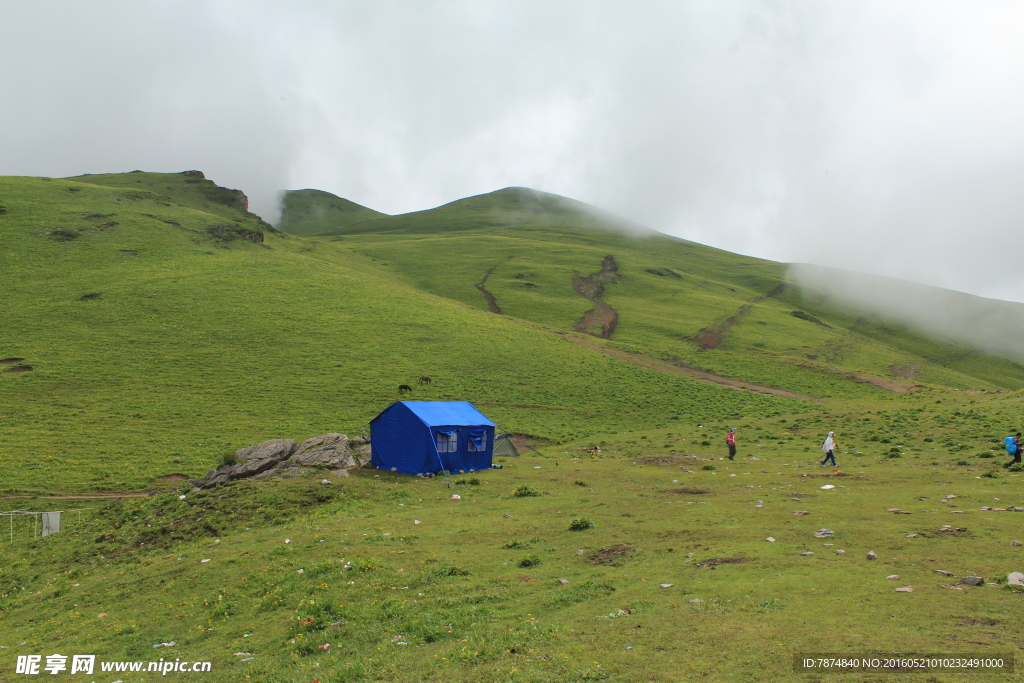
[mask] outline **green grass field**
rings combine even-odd
[[[315,190],[296,195],[288,230],[281,233],[246,211],[244,198],[197,175],[134,173],[61,179],[0,178],[0,273],[0,433],[0,492],[8,509],[68,510],[61,533],[36,539],[30,517],[0,518],[1,680],[13,680],[16,655],[95,654],[102,660],[212,661],[211,681],[649,681],[1018,680],[1018,674],[795,674],[793,653],[1018,653],[1019,596],[1002,585],[965,586],[958,577],[979,576],[994,584],[1021,570],[1021,512],[978,509],[1024,507],[1019,472],[1005,470],[1001,439],[1024,422],[1024,368],[1013,362],[839,310],[784,284],[786,267],[651,233],[565,199],[514,188],[403,216],[384,216]],[[293,481],[241,482],[201,492],[157,479],[168,474],[202,475],[236,449],[271,438],[303,439],[335,430],[355,435],[398,395],[399,384],[413,384],[412,400],[469,400],[504,429],[529,436],[542,452],[504,461],[505,469],[463,476],[453,484],[362,469],[342,478],[315,471]],[[577,330],[599,284],[617,318],[609,339]],[[830,429],[838,433],[840,474],[818,466],[819,443]],[[52,499],[46,495],[139,492],[150,497]],[[723,461],[725,431],[739,428],[739,458]],[[159,674],[107,672],[95,680],[154,681]],[[610,254],[618,270],[597,277]]]

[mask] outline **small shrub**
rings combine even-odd
[[[988,452],[977,453],[977,457],[980,458],[986,459],[995,457],[994,453]]]
[[[531,547],[531,543],[527,541],[523,541],[517,539],[507,543],[502,546],[505,549],[514,549],[518,550],[527,549]]]
[[[968,466],[970,463],[968,461],[961,459],[956,462],[957,467],[958,466]]]
[[[470,485],[479,486],[481,483],[478,477],[472,477],[474,478],[461,479],[455,480],[455,485]]]
[[[708,440],[703,440],[700,445],[705,446],[710,446],[711,444],[712,443]]]
[[[541,495],[539,491],[527,485],[521,485],[512,492],[512,497],[536,497]]]
[[[54,229],[48,235],[53,239],[59,241],[70,241],[79,237],[79,231],[72,229]]]
[[[520,560],[517,565],[522,568],[526,568],[536,566],[541,563],[541,559],[535,555],[532,555],[527,557]]]
[[[1008,468],[1008,471],[1016,473],[1024,472],[1024,465],[1020,464],[1016,464]]]
[[[714,471],[716,469],[714,465],[708,464],[707,464],[702,467],[702,470],[710,471]]]
[[[222,456],[221,466],[228,466],[236,464],[237,460],[235,451],[226,451]]]
[[[934,439],[930,437],[926,437],[922,440],[925,442],[930,443],[934,442]]]
[[[439,567],[433,571],[433,574],[439,577],[443,577],[466,576],[471,575],[469,571],[460,567],[452,565],[453,566],[447,566]]]
[[[571,531],[581,531],[593,528],[595,524],[588,518],[573,519],[568,530]]]
[[[586,481],[581,479],[577,479],[573,482],[575,486],[586,487],[588,485]]]
[[[988,471],[980,475],[982,476],[980,477],[993,479],[1000,478],[1000,475],[996,472],[992,471]]]
[[[79,300],[82,301],[93,300],[98,299],[102,297],[102,293],[98,292],[94,292],[88,293],[82,295]]]

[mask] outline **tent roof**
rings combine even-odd
[[[400,403],[406,407],[428,426],[453,426],[457,425],[474,426],[487,426],[496,427],[496,425],[469,403],[464,401],[449,402],[433,401],[401,401]]]

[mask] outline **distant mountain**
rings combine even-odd
[[[375,218],[383,217],[387,215],[324,191],[312,189],[286,191],[282,198],[282,214],[277,226],[280,230],[297,235],[311,235],[320,234]]]

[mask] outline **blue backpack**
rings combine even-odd
[[[1017,447],[1015,443],[1015,436],[1009,436],[1004,439],[1005,449],[1009,455],[1015,455],[1017,451]]]

